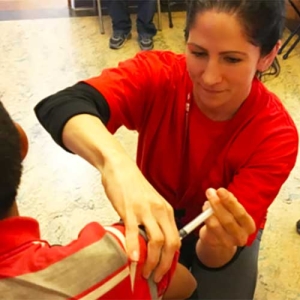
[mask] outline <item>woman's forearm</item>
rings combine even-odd
[[[76,115],[69,120],[64,127],[62,134],[62,139],[65,147],[82,157],[95,167],[102,173],[105,163],[117,163],[125,156],[129,157],[121,145],[106,128],[103,124],[100,119],[94,116],[86,114]]]
[[[199,239],[196,245],[196,251],[198,258],[201,262],[201,263],[210,268],[218,268],[223,266],[231,260],[235,254],[237,250],[237,246],[227,247],[222,246],[218,245],[219,246],[214,246],[208,245],[204,243]]]

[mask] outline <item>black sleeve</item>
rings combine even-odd
[[[62,139],[62,131],[67,121],[75,115],[84,114],[89,114],[97,117],[106,125],[110,117],[110,110],[107,102],[100,92],[86,83],[81,82],[56,93],[46,98],[37,104],[34,109],[37,117],[42,126],[47,130],[55,141],[55,142],[68,151],[63,144]]]

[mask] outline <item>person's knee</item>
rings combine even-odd
[[[178,263],[174,274],[169,286],[166,291],[164,295],[163,299],[175,300],[176,299],[188,299],[193,293],[196,290],[197,286],[197,282],[195,278],[193,276],[188,269],[179,263]]]

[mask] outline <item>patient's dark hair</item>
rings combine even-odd
[[[250,43],[260,48],[261,55],[264,56],[270,53],[282,35],[284,29],[285,15],[285,0],[190,0],[187,17],[186,26],[186,40],[188,37],[188,33],[195,24],[196,18],[199,13],[201,13],[212,10],[236,15],[243,27],[246,35]],[[280,66],[276,57],[269,70],[267,70],[264,74],[258,73],[258,77],[265,75],[279,75],[280,70]]]
[[[11,207],[15,200],[20,182],[22,170],[21,147],[19,133],[14,124],[11,118],[1,102],[0,103],[0,218],[4,218],[8,211]]]

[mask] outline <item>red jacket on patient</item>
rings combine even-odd
[[[124,227],[120,225],[105,227],[95,222],[84,227],[76,240],[65,246],[52,246],[47,242],[40,239],[39,225],[36,220],[26,217],[12,217],[0,221],[0,290],[2,299],[116,299],[158,299],[162,296],[169,284],[177,262],[177,255],[174,259],[172,267],[159,284],[155,284],[152,278],[146,280],[141,275],[143,264],[147,255],[147,243],[143,236],[139,236],[140,246],[140,260],[137,265],[133,292],[131,288],[131,283],[129,273],[130,262],[124,249]]]

